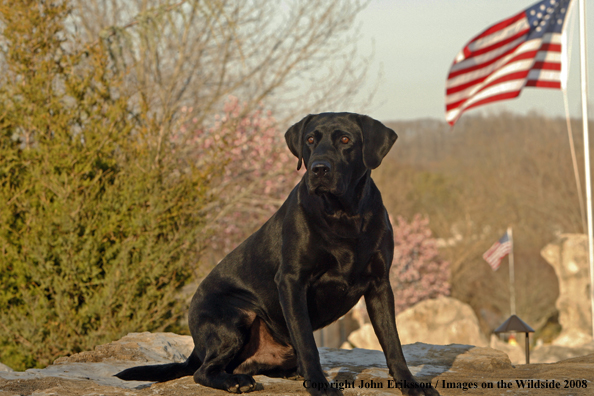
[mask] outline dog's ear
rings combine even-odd
[[[380,122],[370,117],[363,115],[359,115],[359,125],[361,128],[363,135],[363,160],[366,167],[370,169],[374,169],[378,167],[397,139],[397,134],[391,129],[387,127]]]
[[[289,128],[285,134],[285,138],[287,145],[294,156],[298,158],[297,170],[301,169],[303,154],[303,133],[306,126],[309,122],[315,115],[310,114],[297,123],[293,125]]]

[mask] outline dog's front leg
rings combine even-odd
[[[413,385],[416,381],[410,371],[406,363],[397,331],[395,317],[394,296],[387,276],[373,283],[365,294],[365,301],[371,322],[385,355],[390,373],[396,381],[405,381],[412,386],[401,389],[404,395],[417,396],[439,396],[439,393],[433,388],[418,388]]]
[[[307,292],[306,279],[299,262],[289,263],[285,259],[275,278],[279,295],[279,299],[290,336],[292,344],[296,352],[299,366],[299,372],[305,378],[304,385],[311,395],[342,395],[341,391],[335,388],[331,388],[322,371],[318,352],[313,334],[313,330],[309,316],[307,304]]]

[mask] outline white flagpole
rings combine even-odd
[[[562,29],[561,66],[561,88],[563,95],[567,130],[573,169],[577,189],[582,225],[582,232],[587,234],[587,219],[583,193],[575,149],[571,124],[571,118],[569,109],[567,87],[570,63],[571,51],[571,45],[573,42],[573,27],[574,13],[573,2],[569,2],[566,17],[566,26]],[[568,38],[568,31],[571,36],[571,38]]]
[[[509,240],[511,245],[510,252],[508,256],[509,268],[510,290],[510,297],[511,315],[516,315],[516,311],[515,280],[514,257],[513,255],[514,247],[512,232],[512,228],[508,226],[507,232]]]
[[[564,102],[566,121],[566,125],[567,129],[573,168],[576,185],[578,196],[578,200],[580,208],[581,219],[582,225],[582,232],[586,233],[588,228],[587,226],[586,213],[579,171],[575,149],[571,124],[571,119],[569,110],[567,90],[566,88],[562,88]]]
[[[588,228],[588,244],[590,275],[590,280],[591,284],[590,291],[591,308],[592,316],[592,332],[594,337],[594,256],[592,208],[591,178],[590,173],[589,141],[588,122],[587,65],[586,29],[585,22],[585,0],[579,0],[580,41],[580,54],[581,86],[582,117],[583,123],[585,173],[586,189],[586,197]]]

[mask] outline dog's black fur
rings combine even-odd
[[[392,228],[379,191],[369,175],[379,165],[398,137],[393,131],[370,117],[349,113],[324,113],[308,116],[288,129],[285,136],[289,148],[298,159],[298,168],[305,162],[307,171],[279,210],[258,230],[221,261],[201,283],[191,302],[189,314],[189,325],[195,346],[187,362],[129,368],[116,375],[124,380],[165,381],[189,375],[199,384],[238,393],[255,390],[254,374],[289,377],[300,376],[317,385],[308,389],[311,394],[342,394],[337,388],[322,388],[326,383],[312,331],[328,325],[345,314],[364,296],[371,321],[386,357],[390,372],[396,380],[415,381],[406,364],[396,329],[394,303],[389,277],[394,247]],[[434,389],[411,388],[402,390],[409,395],[438,395]]]

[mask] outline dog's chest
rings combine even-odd
[[[320,257],[319,267],[324,269],[310,284],[308,288],[307,298],[310,315],[314,327],[324,326],[341,317],[355,305],[364,293],[371,279],[369,268],[370,255],[357,251],[355,243],[349,248],[334,249],[326,255]]]
[[[360,241],[356,239],[347,240],[343,239],[329,244],[327,249],[319,256],[318,268],[320,272],[319,281],[322,284],[328,283],[333,284],[337,282],[347,285],[351,285],[361,281],[361,274],[364,273],[372,255],[368,249],[362,248]]]

